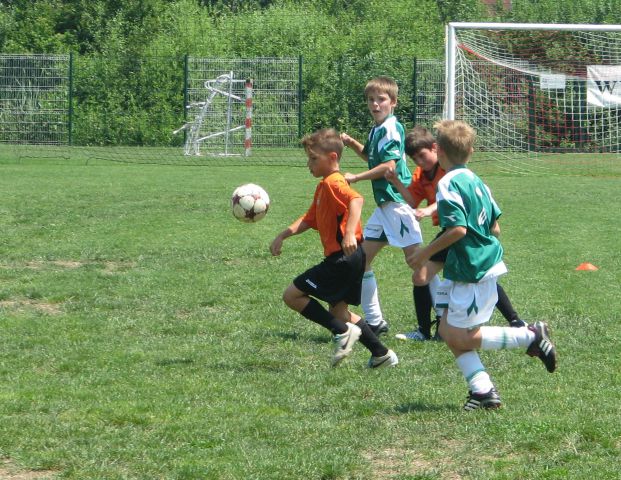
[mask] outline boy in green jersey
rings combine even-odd
[[[420,227],[413,210],[407,203],[394,185],[386,180],[385,173],[390,170],[394,171],[397,178],[406,186],[410,184],[412,175],[407,165],[404,149],[405,133],[403,126],[397,120],[393,113],[397,102],[398,86],[391,77],[380,76],[370,80],[365,87],[365,96],[369,110],[375,123],[364,145],[346,134],[341,134],[342,142],[368,163],[368,170],[357,174],[345,173],[345,179],[351,184],[364,180],[370,180],[377,207],[365,225],[363,248],[367,258],[361,293],[361,303],[366,321],[377,334],[387,331],[388,326],[383,317],[379,303],[376,280],[371,263],[380,250],[388,244],[403,249],[406,262],[413,268],[412,260],[414,253],[422,241]]]
[[[419,269],[434,254],[450,246],[444,267],[444,285],[437,291],[436,304],[444,309],[440,322],[439,332],[454,355],[457,363],[469,386],[469,394],[463,409],[468,410],[497,408],[501,406],[500,397],[478,356],[477,349],[488,350],[527,347],[526,354],[540,358],[549,372],[556,370],[556,350],[549,337],[548,325],[540,321],[521,328],[480,326],[489,321],[498,298],[496,282],[498,277],[507,272],[502,256],[503,250],[498,238],[500,228],[497,220],[501,213],[488,188],[466,165],[471,156],[476,135],[473,129],[464,122],[445,120],[435,124],[438,161],[447,174],[438,182],[436,197],[439,220],[445,231],[424,248],[415,253],[414,263]]]

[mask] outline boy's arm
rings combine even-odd
[[[395,160],[390,160],[376,166],[373,168],[357,174],[345,173],[344,176],[348,183],[352,184],[362,180],[372,180],[382,178],[385,176],[386,172],[390,170],[395,168]]]
[[[421,220],[423,218],[432,216],[437,210],[437,202],[434,202],[434,203],[423,208],[417,208],[415,212],[415,217],[416,215],[417,220]]]
[[[304,216],[302,216],[299,218],[288,227],[275,237],[270,246],[270,251],[273,256],[277,256],[281,254],[281,250],[283,241],[288,237],[300,234],[312,227],[303,220]]]
[[[343,142],[343,144],[351,149],[364,161],[368,161],[367,155],[363,153],[364,145],[356,140],[345,133],[341,133],[341,139]]]
[[[417,207],[415,200],[408,188],[403,184],[397,176],[393,167],[385,173],[384,177],[391,183],[403,197],[408,204],[414,209]]]
[[[356,232],[357,226],[360,222],[361,215],[363,204],[363,197],[358,197],[351,200],[348,208],[349,214],[345,229],[345,233],[341,245],[346,256],[347,255],[351,255],[356,251],[358,244],[357,245]]]
[[[419,221],[423,218],[432,216],[437,210],[437,202],[434,203],[423,208],[418,208],[421,202],[414,198],[410,189],[401,182],[396,175],[394,169],[391,169],[385,173],[385,178],[392,183],[405,200],[415,211],[415,218]],[[410,188],[415,184],[413,182]]]
[[[436,253],[447,248],[454,243],[458,241],[465,236],[467,232],[467,228],[463,226],[455,226],[453,227],[449,227],[438,237],[425,247],[416,251],[414,255],[413,262],[416,269],[421,268],[429,259],[432,256]]]
[[[500,233],[500,227],[498,221],[495,221],[491,228],[491,232],[495,237],[499,237]]]

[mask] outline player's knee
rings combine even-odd
[[[415,286],[424,286],[428,284],[429,283],[429,279],[428,279],[425,271],[420,269],[418,269],[413,272],[412,277],[412,281]]]
[[[297,296],[294,291],[290,286],[283,292],[282,299],[285,304],[289,307],[293,309],[295,309],[296,300]]]

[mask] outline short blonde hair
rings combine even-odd
[[[338,132],[332,128],[324,128],[307,135],[301,140],[301,143],[307,153],[326,154],[333,152],[337,153],[338,159],[340,159],[344,148],[344,145]]]
[[[476,133],[474,129],[465,122],[457,120],[443,120],[434,124],[436,143],[445,153],[451,163],[460,164],[466,163],[472,153],[474,144],[476,139]]]
[[[386,76],[379,76],[374,78],[373,78],[367,82],[364,92],[365,98],[369,98],[368,97],[370,93],[385,93],[389,96],[392,101],[397,101],[398,93],[398,86],[396,82],[393,78]]]

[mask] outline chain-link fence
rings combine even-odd
[[[444,94],[444,63],[439,60],[419,60],[408,58],[371,57],[360,59],[341,57],[332,59],[304,58],[213,59],[192,57],[122,57],[65,55],[55,56],[33,55],[0,56],[0,145],[0,158],[47,157],[98,159],[126,162],[199,164],[213,161],[214,153],[243,154],[247,134],[251,135],[252,153],[248,158],[220,160],[224,162],[287,163],[300,156],[299,140],[302,135],[321,127],[334,127],[364,140],[372,123],[363,94],[364,86],[372,76],[387,75],[394,77],[400,88],[396,115],[408,128],[415,123],[429,125],[441,117]],[[218,141],[200,140],[210,147],[188,152],[188,128],[199,120],[199,113],[213,92],[206,85],[224,74],[232,76],[235,90],[216,93],[205,111],[197,138],[209,137]],[[249,95],[244,89],[246,79],[252,79],[252,90]]]

